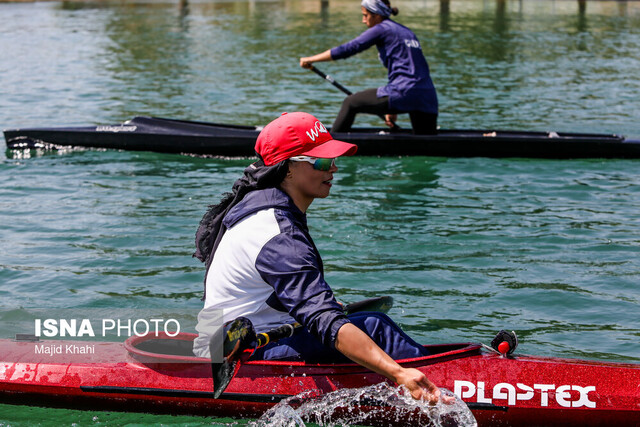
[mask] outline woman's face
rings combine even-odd
[[[365,7],[361,7],[362,13],[362,22],[369,28],[370,28],[378,24],[383,20],[382,16],[369,12]]]
[[[282,185],[282,189],[290,195],[298,207],[304,212],[315,198],[325,198],[329,195],[332,184],[333,174],[339,169],[334,165],[327,171],[316,170],[311,163],[289,161],[289,172]]]

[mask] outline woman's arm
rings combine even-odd
[[[350,322],[337,302],[319,267],[320,263],[318,254],[307,234],[296,229],[291,233],[283,233],[271,239],[262,249],[255,262],[255,267],[265,281],[273,287],[278,300],[285,310],[297,321],[302,324],[325,345],[336,349],[355,362],[399,384],[405,385],[416,399],[422,398],[433,403],[437,402],[441,391],[418,370],[404,368],[399,365],[389,356],[364,332]],[[451,397],[442,397],[443,402],[448,403]]]
[[[409,390],[414,399],[423,399],[431,404],[436,404],[440,398],[445,403],[453,403],[454,399],[449,396],[442,396],[438,387],[433,383],[419,370],[411,368],[403,368],[381,349],[367,334],[351,323],[346,323],[339,329],[335,343],[335,348],[355,362],[384,376],[398,384],[403,385]]]
[[[369,48],[378,42],[384,34],[385,30],[384,26],[380,25],[373,26],[354,39],[341,45],[312,56],[300,58],[300,66],[304,68],[310,68],[314,62],[320,62],[329,61],[337,59],[343,59],[363,51]]]
[[[314,62],[323,62],[332,60],[331,53],[330,49],[324,52],[314,55],[310,57],[300,57],[300,66],[304,68],[310,68]]]

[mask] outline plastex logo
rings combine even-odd
[[[538,384],[528,385],[520,383],[514,385],[507,383],[498,383],[493,388],[485,386],[485,382],[481,381],[475,382],[456,380],[454,384],[454,393],[462,399],[474,399],[479,403],[494,404],[498,402],[502,403],[506,400],[507,405],[516,405],[516,401],[533,400],[542,407],[548,407],[550,400],[555,400],[559,406],[576,408],[581,407],[596,408],[596,403],[589,394],[596,391],[596,386],[562,385],[558,386],[551,384]]]
[[[307,136],[314,142],[321,132],[322,133],[328,133],[327,129],[326,128],[320,121],[316,121],[313,128],[306,132]]]

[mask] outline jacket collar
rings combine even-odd
[[[240,221],[250,215],[259,211],[274,208],[289,211],[307,228],[306,216],[294,203],[290,196],[278,188],[269,188],[267,189],[257,190],[250,192],[235,206],[228,212],[223,221],[224,226],[228,229],[232,227]]]

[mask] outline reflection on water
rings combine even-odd
[[[3,127],[120,122],[139,114],[245,124],[264,124],[283,111],[310,110],[326,121],[333,121],[343,95],[308,71],[299,68],[297,58],[340,44],[364,31],[358,6],[348,1],[308,1],[263,2],[115,3],[74,2],[30,4],[1,4],[8,25],[0,29],[5,58],[1,66],[6,101],[0,112]],[[502,127],[537,130],[586,131],[640,135],[640,125],[635,114],[639,81],[631,78],[640,63],[638,49],[640,6],[626,2],[591,2],[453,1],[435,2],[398,2],[398,20],[412,28],[421,40],[441,99],[440,125],[447,128]],[[383,85],[387,76],[373,49],[350,59],[323,65],[327,71],[352,90]],[[357,124],[378,124],[375,118],[362,117]],[[41,23],[33,28],[28,18]]]

